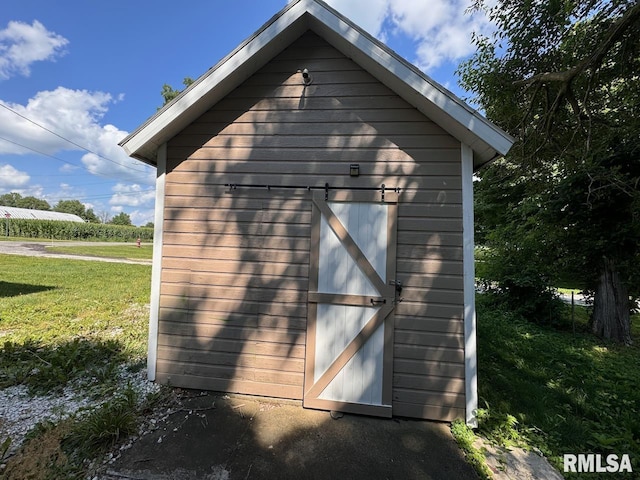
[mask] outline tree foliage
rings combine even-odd
[[[86,207],[78,200],[61,200],[54,206],[54,211],[59,212],[73,214],[81,217],[86,211]]]
[[[93,211],[93,209],[86,209],[85,205],[78,200],[60,200],[54,208],[54,211],[65,213],[73,214],[78,216],[82,218],[86,221],[92,223],[100,223],[98,218]]]
[[[604,1],[590,0],[536,2],[503,0],[491,7],[478,0],[474,7],[486,9],[498,28],[494,37],[476,37],[477,53],[459,68],[462,86],[475,93],[474,101],[483,107],[488,117],[518,139],[508,157],[479,173],[481,180],[477,186],[479,237],[492,245],[494,253],[513,265],[513,272],[524,272],[530,267],[537,273],[535,290],[540,292],[563,276],[579,279],[580,286],[595,293],[594,332],[609,336],[598,324],[614,321],[618,311],[627,313],[622,322],[628,324],[628,293],[637,295],[637,273],[640,269],[640,106],[640,2],[625,0]],[[598,303],[603,301],[603,282],[612,282],[607,272],[618,274],[615,301],[620,308],[599,313]],[[631,341],[628,331],[610,335],[623,342]]]
[[[47,201],[31,196],[24,197],[15,191],[7,194],[0,195],[0,205],[12,207],[23,208],[48,211],[52,209]]]
[[[163,106],[169,103],[181,93],[181,90],[175,90],[172,86],[168,84],[164,84],[161,91],[161,94],[164,100]],[[195,81],[189,77],[185,77],[182,82],[185,88],[191,85]]]
[[[114,216],[109,222],[110,224],[115,225],[119,225],[128,226],[132,225],[130,215],[123,212],[120,212],[120,213]]]

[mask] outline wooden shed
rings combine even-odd
[[[156,216],[148,363],[149,378],[175,386],[302,400],[305,407],[386,416],[394,415],[448,421],[461,417],[474,424],[477,396],[474,285],[472,175],[475,168],[507,152],[513,140],[470,107],[320,0],[292,1],[258,31],[120,143],[130,156],[157,167]]]

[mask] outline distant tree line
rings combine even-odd
[[[45,200],[30,196],[23,197],[20,193],[12,192],[6,194],[0,195],[0,205],[11,207],[49,211],[73,214],[78,216],[89,223],[97,223],[127,226],[132,226],[132,222],[129,214],[121,212],[111,218],[107,212],[102,212],[99,217],[91,208],[87,209],[79,200],[61,200],[52,208],[50,204]],[[153,228],[153,223],[149,222],[144,226]]]

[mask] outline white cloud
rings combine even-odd
[[[10,164],[0,165],[0,189],[4,190],[8,189],[8,190],[19,187],[22,187],[28,184],[30,177],[28,173],[18,170]]]
[[[118,144],[128,133],[123,131],[112,125],[105,125],[96,134],[93,140],[95,144],[92,150],[100,154],[101,157],[93,153],[88,153],[82,156],[82,161],[86,168],[93,174],[135,182],[140,182],[150,186],[155,185],[155,170],[127,156],[125,152]]]
[[[134,225],[143,225],[154,220],[155,193],[155,189],[138,184],[129,184],[119,183],[112,188],[114,194],[109,201],[112,213],[116,214],[124,211],[129,214]],[[131,211],[132,206],[135,210]]]
[[[70,150],[83,151],[82,146],[92,151],[83,155],[82,162],[92,174],[153,185],[155,179],[154,170],[132,159],[116,144],[128,134],[112,125],[101,125],[101,121],[109,106],[114,100],[110,94],[98,91],[76,90],[59,87],[52,91],[40,91],[24,105],[10,103],[0,100],[0,104],[10,108],[0,108],[0,136],[6,138],[10,142],[0,141],[0,154],[24,154],[30,151],[9,142],[20,144],[49,155],[54,155],[57,151]],[[44,128],[38,126],[22,117],[26,117]]]
[[[80,167],[67,163],[61,166],[59,170],[62,173],[72,173],[78,170],[79,168]]]
[[[19,194],[24,197],[31,196],[49,201],[46,197],[45,199],[44,188],[40,185],[29,185],[24,188],[20,188],[10,187],[7,188],[0,185],[0,194],[2,194],[14,192]]]
[[[154,222],[154,209],[146,209],[144,210],[136,210],[130,213],[131,220],[134,225],[143,226],[150,222]]]
[[[155,189],[139,185],[140,184],[126,184],[118,183],[113,188],[114,194],[109,201],[110,205],[126,206],[130,207],[153,206],[155,199]]]
[[[377,37],[381,34],[382,25],[389,12],[389,0],[328,0],[327,3],[338,11],[343,15],[354,22],[369,33]]]
[[[31,64],[38,61],[53,60],[65,53],[64,48],[69,42],[63,37],[46,29],[40,22],[34,21],[32,25],[17,21],[11,21],[5,29],[0,31],[0,79],[7,79],[15,75],[29,76]]]
[[[448,61],[456,62],[473,53],[475,49],[471,42],[472,33],[490,34],[495,29],[483,12],[466,13],[469,6],[469,0],[327,0],[329,4],[373,35],[385,40],[394,35],[405,35],[416,43],[416,57],[411,59],[418,67],[427,72]]]

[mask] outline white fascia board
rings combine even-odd
[[[283,13],[274,17],[267,25],[198,79],[177,98],[120,143],[128,155],[153,162],[158,146],[166,142],[213,106],[301,35],[307,28],[303,18],[306,11],[305,2],[301,1],[290,5]]]

